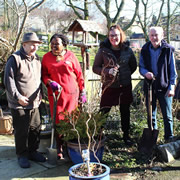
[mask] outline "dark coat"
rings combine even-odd
[[[157,65],[158,67],[158,73],[156,79],[153,84],[153,89],[157,90],[161,90],[165,92],[167,91],[170,81],[170,66],[171,56],[174,51],[174,48],[170,45],[164,40],[162,40],[161,51],[159,56]],[[144,60],[144,64],[146,69],[151,72],[152,72],[151,65],[151,56],[149,51],[149,47],[151,44],[151,42],[148,42],[142,47],[141,54]],[[144,88],[144,90],[147,91],[146,82]]]
[[[111,48],[111,43],[110,45],[109,39],[107,39],[101,43],[100,46],[100,47],[95,57],[95,60],[93,66],[93,72],[99,75],[101,75],[102,79],[103,86],[111,84],[110,85],[110,87],[114,88],[118,88],[121,86],[126,86],[131,85],[131,74],[136,70],[137,66],[137,64],[136,59],[132,50],[126,43],[124,43],[120,50],[120,54],[119,58],[116,58]],[[109,69],[114,67],[118,67],[118,71],[119,70],[116,76],[114,77],[113,78],[110,74],[109,76]]]

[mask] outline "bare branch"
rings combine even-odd
[[[105,9],[107,14],[111,13],[110,12],[110,0],[106,0],[105,3]]]
[[[43,4],[46,0],[41,0],[41,1],[34,3],[37,5],[32,6],[28,11],[29,13]]]
[[[162,0],[161,6],[160,7],[159,14],[157,19],[156,26],[159,24],[162,12],[162,11],[164,4],[164,0]]]
[[[109,16],[106,12],[100,5],[98,1],[99,0],[94,0],[95,3],[97,7],[104,16],[109,17]]]
[[[118,4],[117,0],[115,0],[116,7],[118,10]]]
[[[17,32],[17,37],[15,41],[13,46],[14,48],[14,50],[16,50],[17,44],[19,40],[21,34],[25,24],[26,19],[28,15],[28,8],[26,3],[25,0],[23,0],[24,5],[25,9],[25,13],[23,18],[21,26],[18,33]]]
[[[32,8],[28,8],[28,6],[25,0],[22,0],[23,5],[22,3],[20,6],[20,8],[18,7],[17,2],[18,1],[12,0],[13,3],[11,5],[8,1],[4,1],[4,2],[9,8],[10,9],[16,14],[13,15],[17,15],[16,18],[16,22],[15,20],[16,26],[13,27],[16,27],[16,30],[12,32],[15,34],[16,32],[16,37],[14,43],[10,43],[10,41],[9,40],[9,44],[11,46],[14,48],[10,51],[12,51],[11,53],[16,50],[19,39],[23,31],[23,29],[25,25],[25,23],[29,13],[33,10],[38,7],[44,2],[47,0],[45,0],[37,1],[30,6]],[[9,45],[8,44],[5,43],[4,44],[5,47]],[[2,38],[0,40],[2,45]],[[22,21],[20,26],[20,20]],[[21,13],[20,11],[21,8]],[[6,41],[8,41],[7,39]]]
[[[13,0],[14,5],[15,4],[16,9],[15,11],[14,7],[11,6],[8,2],[9,1],[4,2],[17,14],[18,14],[17,9],[17,5],[15,1]]]
[[[79,19],[83,19],[83,18],[80,14],[76,9],[76,8],[73,4],[71,0],[69,0],[69,4],[66,3],[66,1],[64,1],[65,4],[73,9],[74,12]]]
[[[136,5],[135,11],[133,17],[128,25],[123,28],[124,32],[125,31],[131,26],[132,26],[132,25],[134,22],[139,10],[139,0],[137,0],[135,1]]]
[[[13,46],[10,42],[2,37],[0,37],[0,43],[4,44],[6,47]]]
[[[122,0],[117,10],[117,12],[112,22],[115,23],[118,21],[116,20],[120,18],[120,14],[124,6],[125,2],[125,0]]]

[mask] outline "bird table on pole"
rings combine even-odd
[[[89,63],[90,59],[89,48],[92,47],[99,46],[98,33],[105,34],[105,29],[101,29],[103,28],[97,22],[89,20],[81,20],[77,19],[71,24],[68,30],[68,32],[72,32],[72,45],[74,46],[81,47],[81,53],[83,65],[83,73],[85,78],[85,75],[86,69],[89,69]]]

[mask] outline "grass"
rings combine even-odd
[[[79,62],[82,62],[81,49],[80,47],[73,46],[69,46],[68,49],[75,53],[77,58],[78,58]],[[97,47],[93,47],[92,49],[91,47],[89,54],[90,52],[90,66],[92,66],[94,61],[95,56],[97,51]]]
[[[75,53],[76,57],[78,58],[79,62],[82,62],[81,49],[82,48],[78,47],[70,45],[69,47],[68,45],[68,50],[69,50]],[[42,59],[43,55],[49,51],[47,46],[40,46],[37,52],[38,56],[39,54],[40,59]],[[97,51],[97,47],[94,47],[90,49],[90,66],[92,66],[94,61],[95,55]]]
[[[40,46],[37,52],[37,53],[40,58],[41,60],[43,56],[45,54],[50,50],[48,50],[48,46],[41,45],[43,46]]]

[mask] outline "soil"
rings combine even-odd
[[[140,153],[138,150],[138,143],[137,145],[138,140],[134,138],[132,138],[133,143],[134,142],[132,146],[128,146],[124,144],[122,138],[119,134],[115,134],[111,133],[106,135],[107,139],[102,163],[105,164],[110,167],[111,171],[111,176],[115,177],[111,179],[118,179],[120,175],[121,176],[125,178],[121,180],[129,179],[144,180],[156,180],[157,175],[158,176],[157,180],[162,180],[161,179],[159,179],[159,176],[166,172],[172,172],[171,176],[173,180],[178,176],[176,174],[179,169],[179,165],[175,167],[174,167],[169,163],[163,162],[162,159],[161,155],[156,147],[153,148],[152,154],[148,155],[149,154]],[[168,179],[163,179],[163,180],[167,180]]]
[[[78,167],[73,169],[72,172],[77,175],[80,176],[88,176],[86,177],[91,176],[96,176],[104,173],[106,169],[104,168],[106,167],[104,167],[99,164],[90,163],[90,172],[91,172],[89,175],[88,171],[87,164],[83,164],[79,166]]]

